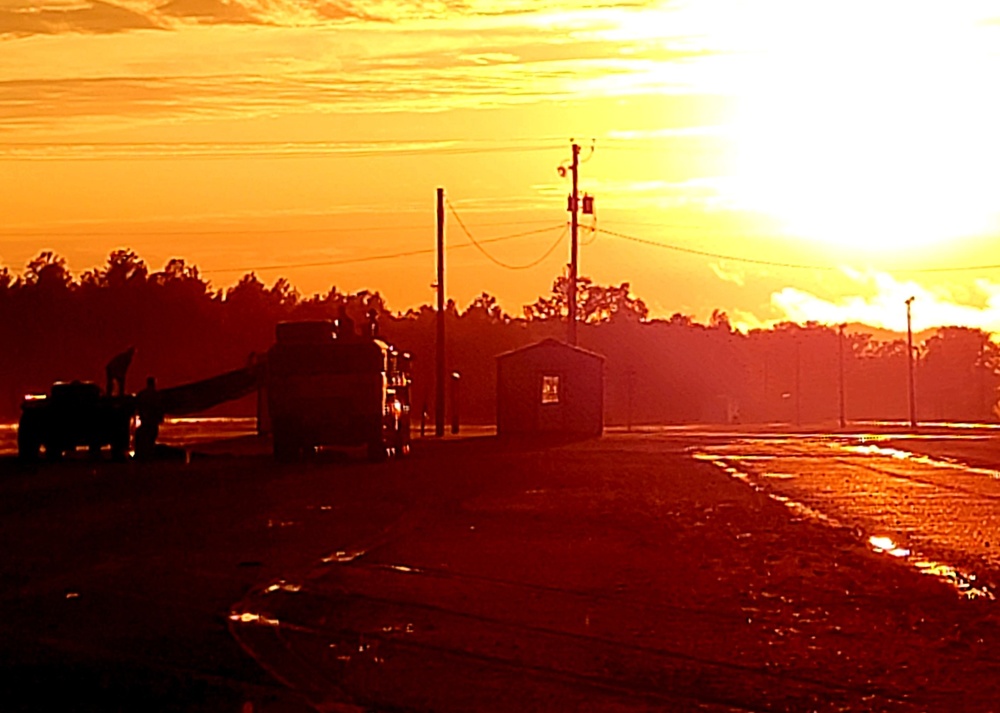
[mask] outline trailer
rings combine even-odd
[[[321,448],[364,448],[370,461],[382,461],[393,455],[400,458],[408,453],[410,440],[410,357],[378,338],[337,335],[332,320],[312,321],[279,323],[276,329],[276,341],[266,357],[267,407],[276,459],[286,461],[299,459],[305,452]]]

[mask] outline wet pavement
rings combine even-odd
[[[417,442],[411,459],[377,465],[323,454],[298,465],[276,466],[244,423],[200,424],[178,423],[175,443],[201,455],[157,464],[89,462],[83,457],[27,470],[0,460],[0,537],[4,616],[0,618],[0,698],[29,701],[14,710],[43,710],[67,686],[78,694],[78,710],[133,710],[330,711],[995,710],[1000,696],[1000,619],[994,597],[998,566],[993,506],[1000,495],[994,434],[800,434],[678,428],[610,433],[601,440],[556,444],[511,444],[488,438]]]
[[[961,455],[966,452],[981,460],[985,447],[997,448],[990,436],[959,434],[932,437],[865,434],[746,438],[692,449],[695,457],[713,463],[729,474],[790,508],[793,517],[811,518],[864,535],[873,550],[907,563],[922,572],[949,581],[966,596],[994,598],[1000,578],[1000,471],[970,464]],[[956,456],[944,457],[921,453],[932,440]],[[995,451],[1000,466],[1000,449]]]
[[[230,632],[267,670],[325,710],[503,711],[527,710],[993,710],[997,624],[993,613],[992,502],[1000,493],[994,471],[910,452],[879,436],[747,434],[661,429],[559,448],[548,454],[493,453],[478,473],[511,478],[415,517],[408,528],[369,546],[331,552],[317,567],[260,586],[230,610]],[[474,478],[476,458],[468,454],[449,465]]]

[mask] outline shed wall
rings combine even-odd
[[[544,343],[502,356],[498,360],[497,379],[497,428],[500,435],[543,433],[589,435],[600,435],[603,429],[603,358],[554,342],[550,344]],[[554,404],[542,404],[542,380],[545,375],[559,376],[559,402]]]

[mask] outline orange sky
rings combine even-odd
[[[556,174],[574,136],[584,147],[580,188],[597,195],[597,232],[582,234],[581,272],[604,284],[629,281],[658,317],[680,311],[704,319],[717,307],[746,327],[782,320],[859,321],[898,329],[905,325],[904,299],[915,294],[914,325],[964,324],[1000,330],[1000,267],[994,244],[1000,232],[1000,2],[822,2],[707,0],[659,3],[467,0],[354,2],[349,0],[0,1],[0,261],[18,271],[43,248],[57,250],[77,273],[102,262],[114,247],[131,246],[155,269],[176,255],[198,264],[216,287],[228,286],[251,267],[268,283],[284,274],[302,291],[378,289],[396,311],[433,300],[434,189],[440,186],[477,240],[512,237],[484,245],[501,262],[523,266],[543,256],[563,232],[568,181]],[[568,258],[567,241],[530,270],[507,270],[478,252],[450,217],[447,292],[463,306],[485,289],[512,312],[546,292]]]

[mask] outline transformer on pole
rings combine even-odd
[[[578,214],[579,210],[578,179],[580,145],[572,143],[572,159],[570,169],[572,176],[572,192],[570,198],[569,205],[571,216],[571,254],[568,299],[568,342],[572,345],[577,345],[577,302],[578,260]]]

